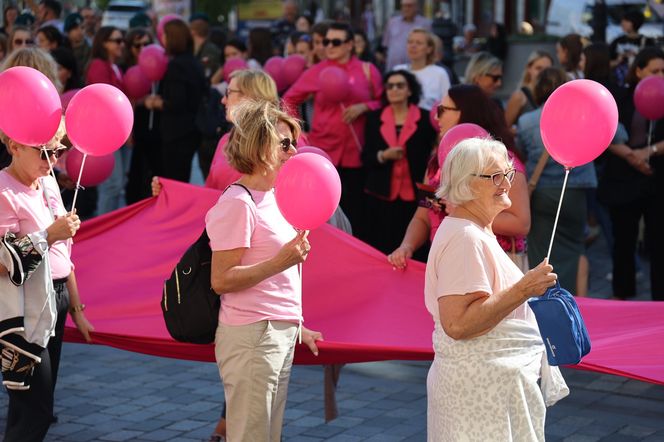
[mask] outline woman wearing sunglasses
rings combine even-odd
[[[283,217],[277,207],[273,189],[279,169],[296,153],[292,140],[300,136],[298,122],[269,102],[244,101],[232,111],[234,125],[225,151],[230,165],[242,173],[240,179],[226,190],[205,218],[212,251],[212,289],[223,297],[215,343],[215,355],[224,386],[227,408],[227,439],[233,441],[280,441],[287,391],[295,347],[302,322],[301,286],[299,265],[305,261],[310,249],[306,231],[296,231]],[[302,341],[317,355],[316,341],[322,338],[320,333],[303,330]]]
[[[50,425],[54,420],[54,395],[67,311],[87,342],[91,342],[90,333],[93,329],[84,314],[85,305],[81,302],[71,259],[71,240],[81,225],[76,213],[66,213],[57,183],[49,174],[52,166],[66,149],[59,143],[65,132],[64,120],[55,138],[45,146],[27,146],[0,134],[11,156],[11,164],[0,172],[0,235],[3,239],[0,249],[0,291],[3,295],[0,301],[0,345],[2,352],[3,378],[9,397],[4,441],[10,442],[43,440]]]
[[[436,134],[430,122],[428,111],[417,106],[421,96],[421,86],[414,75],[404,70],[395,70],[386,74],[382,99],[385,107],[368,115],[366,127],[366,141],[362,154],[362,160],[367,172],[365,191],[367,195],[365,219],[370,220],[363,238],[370,244],[384,253],[389,253],[397,247],[417,207],[417,184],[424,176],[428,160],[435,141]]]
[[[8,44],[8,53],[10,54],[14,51],[22,48],[31,46],[35,43],[30,30],[27,26],[15,25],[9,35]]]
[[[461,123],[471,123],[479,125],[507,147],[515,170],[509,192],[511,206],[496,216],[492,225],[493,231],[503,249],[521,269],[527,270],[528,266],[526,254],[525,238],[530,228],[530,208],[523,155],[516,149],[513,137],[505,122],[503,114],[494,102],[478,86],[470,85],[452,86],[437,109],[441,137],[454,126]],[[407,229],[400,246],[388,256],[388,261],[397,268],[406,269],[407,261],[428,239],[432,240],[446,214],[447,207],[442,203],[418,207]],[[425,183],[437,189],[441,179],[441,167],[438,162],[438,156],[434,155],[427,169]]]
[[[465,72],[465,83],[478,86],[489,97],[493,97],[498,89],[502,86],[503,72],[503,63],[501,60],[487,52],[479,52],[471,57]],[[502,103],[498,100],[493,100],[502,108]]]

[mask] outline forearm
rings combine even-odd
[[[225,293],[238,292],[252,287],[268,278],[273,276],[285,270],[287,267],[279,263],[274,258],[256,264],[244,266],[238,265],[225,270],[215,271],[215,259],[213,255],[212,265],[213,269],[212,280],[212,287],[215,292],[220,295]]]
[[[496,234],[507,236],[524,236],[528,234],[529,227],[529,223],[527,223],[518,215],[514,213],[506,211],[504,211],[497,215],[492,225],[492,231]]]
[[[430,230],[430,225],[428,221],[428,215],[426,212],[428,209],[422,207],[418,207],[415,214],[409,224],[400,247],[408,247],[413,252],[420,248],[426,241],[429,236]]]
[[[8,274],[8,270],[4,265],[0,264],[0,276],[4,276]]]
[[[81,299],[79,294],[76,277],[75,276],[75,272],[72,270],[67,280],[66,284],[69,294],[70,308],[75,308],[82,305]]]
[[[624,144],[611,144],[609,147],[609,151],[616,155],[617,156],[627,161],[627,157],[631,155],[634,151],[628,145]]]

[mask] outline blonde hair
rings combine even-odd
[[[226,157],[230,165],[240,172],[249,175],[259,171],[267,171],[272,170],[279,160],[280,149],[275,148],[281,140],[277,127],[278,123],[282,122],[289,126],[294,141],[300,136],[300,125],[295,119],[281,110],[273,102],[247,100],[237,105],[231,112],[234,123],[225,152]]]
[[[496,157],[504,159],[510,168],[513,163],[504,144],[498,141],[488,138],[471,138],[462,141],[453,148],[445,159],[441,176],[441,184],[436,193],[437,198],[442,198],[457,206],[469,202],[477,197],[472,187],[473,174],[482,174],[485,169],[495,162]]]
[[[49,79],[61,94],[63,87],[59,80],[57,73],[58,71],[58,65],[50,54],[43,50],[37,47],[25,47],[14,51],[7,56],[2,64],[0,71],[1,72],[13,67],[20,66],[25,66],[33,68],[39,71]]]
[[[52,149],[63,148],[68,148],[62,142],[67,135],[66,130],[65,119],[64,114],[61,119],[57,130],[53,137],[45,144],[48,148]],[[21,144],[10,138],[7,134],[0,130],[0,140],[6,147],[7,151],[11,154],[9,147],[10,141],[17,144]]]
[[[231,73],[229,80],[235,79],[238,87],[242,94],[253,100],[267,101],[278,106],[279,100],[276,83],[266,72],[256,69],[247,69],[243,70],[238,70]]]
[[[521,86],[529,86],[533,80],[530,76],[528,69],[537,61],[543,58],[548,58],[553,66],[554,62],[553,58],[549,53],[540,50],[536,50],[531,52],[527,60],[526,66],[525,66],[521,82]]]
[[[465,84],[475,84],[477,78],[484,75],[490,74],[493,69],[502,68],[503,64],[501,60],[487,52],[479,52],[472,56],[465,71]]]
[[[431,49],[430,53],[427,54],[426,62],[427,66],[435,63],[436,59],[436,44],[434,34],[427,30],[423,28],[416,27],[409,32],[408,37],[409,37],[413,34],[417,33],[424,34],[426,39],[427,47]]]

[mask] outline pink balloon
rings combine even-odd
[[[104,182],[107,178],[111,176],[115,164],[114,153],[100,156],[89,156],[86,158],[80,183],[83,186],[96,186]],[[67,174],[75,183],[78,178],[83,157],[83,153],[74,148],[68,152],[65,164]]]
[[[264,71],[270,75],[275,82],[277,86],[277,91],[283,91],[287,86],[283,75],[284,61],[283,57],[277,56],[273,56],[266,61],[263,67]]]
[[[431,124],[435,131],[439,133],[440,129],[437,113],[437,108],[440,103],[441,105],[441,102],[437,102],[432,108],[429,112],[429,116]]]
[[[164,28],[165,24],[171,21],[176,19],[183,20],[182,17],[176,14],[167,14],[160,19],[157,26],[157,34],[158,40],[163,46],[164,44],[163,36],[164,34]]]
[[[323,150],[317,147],[311,146],[304,146],[300,147],[297,147],[297,155],[307,153],[314,153],[322,156],[332,163],[332,160],[330,156]]]
[[[22,66],[17,66],[6,70],[0,74],[0,129],[10,138],[21,144],[33,146],[42,145],[51,140],[57,131],[62,115],[62,108],[59,95],[54,85],[44,74],[33,68]]]
[[[483,138],[490,137],[489,133],[479,125],[471,123],[462,123],[450,128],[444,135],[439,143],[438,152],[438,160],[440,167],[442,167],[447,156],[452,149],[460,142],[469,138]]]
[[[540,130],[545,147],[551,156],[558,162],[568,168],[582,165],[594,160],[608,147],[617,129],[618,121],[618,111],[616,103],[610,92],[602,85],[591,80],[580,79],[568,82],[556,89],[547,100],[543,108],[540,123]]]
[[[168,59],[163,48],[156,44],[146,46],[142,49],[139,55],[138,64],[145,75],[150,81],[158,81],[162,79],[166,71],[168,63]]]
[[[285,219],[296,229],[310,230],[317,228],[331,217],[339,204],[341,193],[341,182],[336,168],[328,161],[320,155],[312,153],[303,153],[290,158],[283,166],[277,178],[275,188],[275,196],[278,207]]]
[[[79,89],[73,89],[63,93],[60,97],[61,102],[63,111],[66,111],[68,105],[71,100],[75,95],[77,93],[81,90]]]
[[[150,80],[139,66],[136,65],[129,68],[126,72],[123,79],[126,92],[129,98],[134,99],[139,99],[149,94],[151,87],[151,82]]]
[[[657,76],[649,76],[639,82],[635,89],[634,96],[634,103],[636,108],[639,113],[649,120],[656,120],[664,117],[664,78]]]
[[[223,70],[224,79],[227,83],[230,82],[230,76],[234,71],[238,70],[247,69],[248,67],[247,63],[244,59],[238,58],[229,59],[224,63]]]
[[[321,94],[321,98],[330,103],[340,103],[346,100],[350,91],[348,74],[340,68],[335,66],[329,66],[322,70],[319,75],[319,91]]]
[[[282,72],[283,79],[287,88],[294,83],[306,69],[307,60],[303,56],[296,54],[294,54],[287,57],[284,61]]]
[[[133,112],[131,104],[128,99],[119,89],[107,84],[98,83],[87,86],[77,93],[72,99],[65,114],[66,129],[70,140],[79,150],[90,155],[100,156],[108,154],[120,148],[127,140],[131,132],[133,124]]]

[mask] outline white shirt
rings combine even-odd
[[[434,64],[429,65],[416,71],[412,69],[410,65],[406,64],[394,66],[394,70],[406,70],[411,72],[416,76],[422,87],[422,95],[420,100],[418,106],[427,110],[431,110],[434,106],[442,100],[451,86],[451,82],[448,73],[444,68]]]

